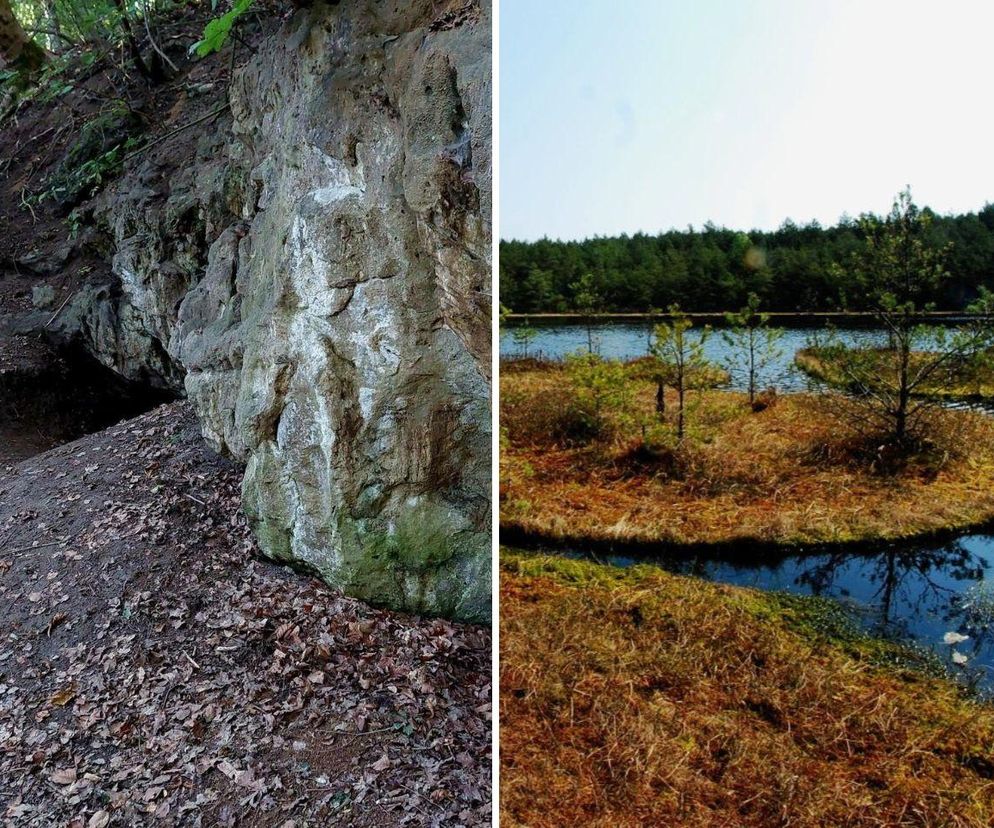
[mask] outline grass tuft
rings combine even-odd
[[[899,452],[885,440],[852,432],[826,409],[825,397],[797,393],[774,398],[760,412],[751,409],[744,395],[727,391],[695,392],[689,396],[688,438],[679,444],[641,428],[655,416],[654,386],[635,382],[631,409],[623,420],[592,434],[565,427],[584,422],[573,414],[570,384],[563,372],[542,370],[502,375],[501,527],[518,534],[555,541],[593,541],[690,544],[738,542],[791,545],[899,539],[983,525],[994,519],[994,418],[962,410],[938,410],[931,414],[929,438]],[[676,397],[667,395],[668,416],[672,416]]]
[[[994,824],[994,709],[969,701],[953,683],[907,668],[901,648],[860,634],[832,602],[768,594],[672,575],[648,566],[622,570],[589,563],[504,552],[501,558],[501,824],[516,826],[772,826],[986,826]]]

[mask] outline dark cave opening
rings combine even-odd
[[[129,381],[102,364],[79,345],[52,346],[35,341],[31,343],[32,359],[0,370],[0,467],[13,463],[141,414],[176,398],[177,394],[137,382]]]

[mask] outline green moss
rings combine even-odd
[[[392,556],[398,564],[408,571],[419,573],[434,570],[454,557],[456,550],[455,540],[460,529],[445,510],[437,507],[419,506],[397,519],[394,533],[386,538]]]
[[[261,549],[271,558],[289,562],[293,562],[289,513],[282,507],[283,497],[278,484],[280,471],[272,452],[264,449],[257,452],[249,461],[242,484],[242,496],[243,508]]]
[[[489,596],[475,583],[467,583],[466,572],[473,569],[472,560],[485,555],[489,540],[485,534],[463,530],[443,506],[422,503],[397,519],[392,531],[365,527],[359,522],[346,519],[341,520],[343,564],[334,578],[347,586],[349,592],[372,603],[419,612],[476,620],[486,620],[489,614]]]
[[[948,677],[948,671],[937,655],[930,650],[908,643],[896,641],[871,634],[859,624],[850,611],[834,599],[817,596],[803,596],[780,592],[761,592],[750,594],[757,616],[770,618],[815,643],[824,642],[845,650],[850,656],[877,666],[910,671],[934,677]]]
[[[293,548],[291,528],[293,521],[280,466],[271,450],[263,446],[250,458],[243,485],[243,507],[262,550],[269,557],[315,574],[347,594],[377,606],[479,622],[490,621],[489,534],[466,529],[459,518],[441,504],[421,503],[400,514],[388,528],[382,519],[362,520],[339,512],[333,522],[306,540],[311,550],[304,561]]]
[[[501,569],[528,577],[550,577],[562,583],[577,586],[597,586],[601,587],[624,586],[638,586],[648,577],[656,577],[665,573],[657,567],[646,565],[638,565],[626,568],[600,565],[586,561],[547,555],[520,550],[501,548],[500,555]]]

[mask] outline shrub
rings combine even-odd
[[[52,199],[67,213],[75,206],[98,190],[106,180],[116,174],[127,152],[137,144],[136,136],[142,127],[141,119],[121,102],[114,102],[112,106],[93,118],[83,126],[78,139],[46,183],[48,187],[41,197]]]
[[[604,434],[604,422],[581,402],[569,388],[549,385],[534,390],[518,391],[503,394],[501,400],[500,422],[509,444],[520,446],[540,446],[557,445],[565,447],[585,445]]]
[[[606,360],[593,353],[567,355],[565,369],[572,383],[576,409],[586,421],[586,431],[603,439],[608,437],[618,429],[631,424],[634,416],[629,378],[625,365],[618,360]]]

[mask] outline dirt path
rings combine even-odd
[[[0,818],[12,826],[197,825],[306,826],[481,825],[490,823],[490,630],[378,611],[287,569],[259,560],[238,508],[240,469],[206,449],[187,405],[178,402],[0,471]]]

